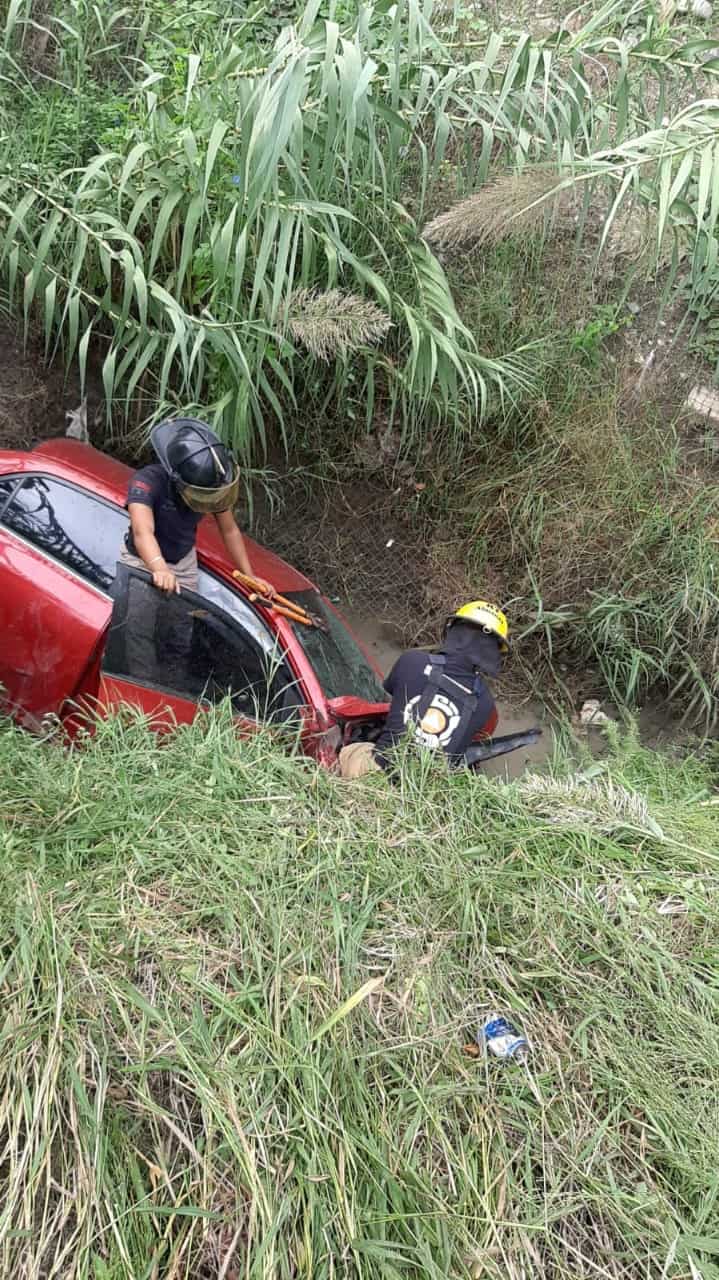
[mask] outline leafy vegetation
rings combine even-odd
[[[292,313],[296,295],[341,288],[383,310],[394,337],[377,350],[360,323],[351,344],[362,353],[362,384],[356,389],[371,424],[377,393],[415,436],[439,419],[466,431],[495,403],[520,396],[533,382],[530,352],[483,353],[456,308],[444,271],[430,248],[442,219],[420,232],[444,164],[449,161],[457,191],[480,189],[492,172],[541,165],[541,194],[520,185],[516,215],[549,212],[567,189],[585,192],[584,215],[607,186],[604,237],[628,195],[655,220],[656,253],[668,237],[690,250],[698,279],[716,259],[717,113],[711,101],[695,103],[661,126],[665,80],[699,68],[695,47],[675,41],[649,17],[638,44],[616,42],[627,16],[616,3],[607,4],[572,38],[507,41],[490,32],[479,56],[465,49],[449,14],[433,28],[430,9],[415,1],[322,9],[318,0],[269,24],[261,12],[145,0],[134,10],[67,0],[35,17],[31,0],[10,0],[4,35],[4,142],[0,163],[1,259],[11,302],[45,332],[46,347],[85,367],[91,342],[100,347],[108,412],[118,415],[140,395],[142,409],[201,405],[245,453],[266,440],[268,417],[280,433],[318,354]],[[487,195],[480,190],[477,216],[467,218],[468,202],[446,215],[467,239],[482,234]],[[322,376],[327,404],[347,388],[346,334],[331,377]],[[587,80],[588,63],[601,55],[610,66],[600,91]],[[644,67],[662,87],[650,111]]]
[[[510,313],[522,305],[521,326],[529,339],[547,325],[554,339],[546,352],[541,392],[499,440],[495,433],[477,447],[461,477],[450,487],[445,473],[437,487],[426,474],[428,519],[463,530],[469,575],[480,581],[500,565],[506,598],[524,636],[519,652],[540,689],[557,680],[580,681],[593,692],[587,670],[597,672],[616,703],[642,706],[650,695],[670,698],[672,706],[709,730],[716,725],[719,694],[717,635],[719,608],[715,461],[700,433],[681,420],[681,405],[690,384],[681,378],[681,357],[666,354],[662,383],[643,379],[633,356],[638,346],[608,345],[617,333],[631,337],[633,317],[624,304],[588,301],[581,288],[570,301],[574,277],[547,280],[548,257],[516,250],[477,270],[476,288],[494,297],[507,266],[518,284],[502,290],[491,324],[521,323]],[[642,346],[662,353],[650,331]],[[625,289],[621,266],[614,296]],[[561,249],[554,248],[554,260],[567,263]]]
[[[103,724],[80,751],[30,741],[6,723],[0,726],[0,832],[5,890],[0,908],[0,1273],[77,1280],[287,1278],[501,1277],[717,1280],[716,758],[666,760],[619,736],[602,762],[559,752],[550,775],[503,786],[408,761],[396,788],[380,778],[347,789],[264,734],[240,744],[223,710],[160,742],[132,715]],[[434,581],[403,555],[390,596],[431,628],[466,581],[486,583],[509,607],[535,680],[595,663],[615,698],[629,702],[661,687],[711,726],[719,708],[717,528],[711,469],[619,354],[634,321],[627,294],[640,281],[699,320],[691,340],[713,359],[719,245],[719,116],[710,46],[647,5],[612,2],[539,38],[503,27],[473,7],[436,8],[418,0],[245,5],[196,0],[4,0],[0,73],[0,299],[29,337],[39,332],[46,357],[101,376],[111,437],[139,438],[151,417],[182,407],[209,416],[250,465],[279,443],[324,476],[365,477],[368,447],[431,548],[448,542],[453,572]],[[534,1045],[528,1069],[470,1057],[462,1048],[490,1008],[512,1015]],[[387,536],[377,518],[356,537],[376,601]]]
[[[267,736],[240,742],[223,711],[160,741],[138,720],[108,722],[80,752],[32,741],[6,723],[0,733],[4,891],[0,913],[3,1034],[0,1062],[0,1268],[3,1273],[78,1277],[365,1277],[577,1277],[596,1273],[636,1280],[650,1272],[672,1280],[715,1276],[718,1021],[716,812],[710,763],[665,759],[639,748],[632,734],[617,739],[605,764],[558,758],[553,775],[508,784],[433,771],[409,761],[396,788],[380,779],[350,786],[283,752]],[[494,1007],[512,1015],[534,1045],[529,1070],[465,1056],[481,1015]]]

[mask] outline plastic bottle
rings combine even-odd
[[[506,1019],[497,1012],[492,1012],[485,1019],[480,1026],[477,1039],[480,1045],[485,1045],[489,1052],[500,1059],[521,1062],[526,1061],[529,1051],[529,1045],[527,1039]]]

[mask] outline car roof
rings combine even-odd
[[[52,474],[70,481],[83,482],[98,495],[123,507],[127,496],[128,481],[133,471],[130,467],[87,444],[67,437],[57,437],[44,442],[27,454],[23,454],[23,470],[31,469],[31,460]],[[245,539],[253,571],[260,577],[268,579],[282,592],[312,590],[315,584],[277,555],[261,546],[245,535]],[[232,574],[232,565],[227,555],[222,538],[214,520],[206,516],[199,525],[197,546],[200,557],[209,566],[226,574]]]

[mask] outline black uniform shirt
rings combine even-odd
[[[130,480],[126,505],[137,503],[149,506],[154,514],[155,536],[161,552],[168,564],[176,564],[195,546],[197,526],[202,518],[201,514],[192,511],[183,501],[161,464],[150,464],[137,471]],[[125,540],[128,551],[134,555],[138,555],[130,528],[127,533]]]
[[[494,709],[494,700],[485,682],[467,665],[448,657],[444,665],[433,669],[440,672],[451,682],[449,688],[436,691],[420,725],[415,728],[415,741],[432,750],[441,749],[452,759],[460,758],[474,737],[486,724]],[[400,656],[383,684],[392,699],[383,730],[375,745],[379,763],[386,767],[385,751],[404,736],[410,723],[414,722],[414,711],[433,671],[430,654],[422,650],[410,650]],[[476,710],[463,729],[460,725],[463,702],[473,691],[478,694]]]

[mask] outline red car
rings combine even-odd
[[[343,741],[380,721],[388,709],[380,675],[340,617],[312,583],[282,560],[247,540],[253,570],[324,621],[323,629],[292,622],[248,599],[250,592],[237,583],[213,520],[205,518],[198,529],[199,594],[161,595],[144,574],[116,566],[129,518],[124,508],[130,469],[80,441],[59,437],[29,452],[0,452],[0,695],[5,709],[27,728],[38,729],[47,716],[60,716],[71,730],[77,721],[77,704],[89,703],[102,711],[127,702],[150,714],[158,726],[192,721],[199,706],[230,695],[242,727],[249,731],[261,721],[281,722],[302,715],[302,742],[307,753],[330,765]],[[151,669],[138,667],[129,639],[133,609],[156,609],[157,655]]]

